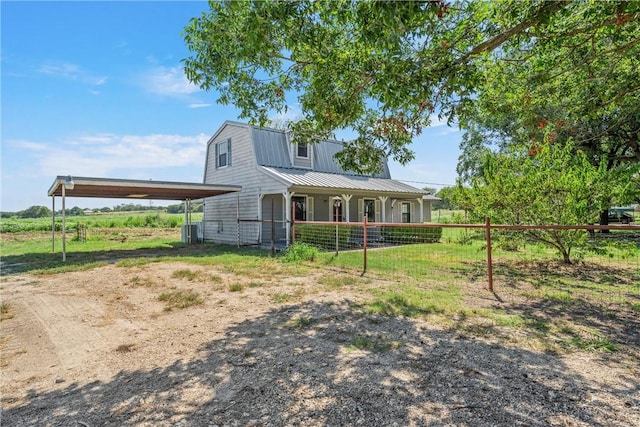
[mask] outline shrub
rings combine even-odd
[[[313,261],[317,256],[319,251],[316,247],[304,242],[300,242],[288,247],[284,255],[284,260],[288,262],[303,261]]]
[[[335,250],[336,240],[336,227],[334,226],[307,224],[296,225],[296,237],[297,241],[311,244],[319,248],[329,250]],[[337,226],[338,236],[338,244],[339,248],[343,248],[347,246],[348,241],[351,236],[352,226]]]
[[[440,241],[442,234],[442,227],[419,227],[397,226],[386,226],[382,228],[382,235],[385,241],[401,243],[432,243]]]

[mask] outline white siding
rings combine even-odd
[[[241,219],[259,219],[259,194],[279,194],[285,190],[283,185],[259,172],[256,167],[251,136],[251,128],[243,125],[227,124],[209,143],[207,153],[205,183],[229,184],[242,185],[241,193],[217,196],[206,199],[204,218],[204,239],[218,243],[236,244],[238,229],[237,220],[238,214]],[[216,169],[215,154],[215,144],[231,138],[231,155],[232,161],[230,166]],[[258,235],[256,230],[255,240],[257,241]]]

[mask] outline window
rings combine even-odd
[[[404,223],[410,223],[411,221],[411,204],[409,203],[402,203],[401,208],[401,217],[402,215],[401,222]]]
[[[286,197],[283,197],[282,201],[283,211],[282,210],[283,222],[283,229],[286,225],[286,220],[291,214],[293,209],[294,221],[314,221],[314,198],[310,196],[293,196],[291,199],[292,204],[287,207],[286,201]]]
[[[292,201],[295,205],[295,221],[306,221],[306,216],[307,211],[306,206],[306,197],[302,196],[292,196]]]
[[[307,143],[302,142],[298,142],[300,143],[297,143],[297,157],[305,158],[309,158],[308,153],[309,148]]]
[[[367,221],[370,222],[375,222],[376,217],[375,214],[375,204],[376,204],[374,199],[364,199],[364,213],[367,217]]]
[[[330,216],[333,218],[333,222],[342,222],[343,220],[343,213],[342,200],[339,198],[335,198],[331,199],[330,197],[329,202],[330,200],[330,206],[331,212]]]
[[[216,168],[220,168],[232,165],[231,164],[231,139],[216,144]]]

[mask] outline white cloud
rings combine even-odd
[[[192,109],[201,108],[206,108],[212,106],[212,104],[208,103],[193,103],[188,105],[188,107]]]
[[[15,140],[10,142],[11,147],[16,148],[23,150],[38,152],[46,151],[48,148],[47,144],[30,141],[24,140]]]
[[[41,176],[49,176],[61,174],[69,174],[81,176],[129,176],[139,173],[141,169],[155,169],[184,167],[203,168],[207,141],[209,136],[202,134],[192,136],[163,134],[137,135],[93,134],[70,139],[61,144],[47,145],[41,143],[25,141],[17,141],[12,144],[28,152],[34,160],[32,173]]]
[[[101,76],[95,76],[80,67],[79,65],[67,62],[58,62],[56,63],[50,63],[41,65],[38,71],[43,74],[62,78],[73,81],[77,81],[94,86],[101,86],[107,83],[107,77]]]
[[[60,63],[58,64],[44,64],[38,69],[42,73],[57,76],[72,80],[76,80],[80,73],[80,69],[78,65],[70,63]]]
[[[165,96],[185,96],[199,91],[200,89],[188,81],[183,71],[180,67],[155,67],[144,75],[142,81],[143,85],[149,92]]]
[[[431,123],[429,127],[430,128],[445,126],[447,126],[447,118],[445,117],[440,118],[439,119],[438,114],[431,114],[429,118]]]

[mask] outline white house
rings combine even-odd
[[[255,225],[247,236],[243,231],[243,240],[267,243],[271,238],[271,225],[264,222],[274,220],[278,222],[277,240],[289,241],[290,222],[295,202],[295,219],[299,221],[361,221],[366,213],[369,222],[420,223],[430,220],[430,199],[423,198],[425,191],[391,179],[386,162],[379,175],[359,175],[342,169],[333,158],[342,148],[341,142],[328,140],[310,144],[292,144],[288,132],[228,121],[208,140],[204,179],[204,183],[242,185],[242,190],[238,193],[206,198],[204,213],[204,240],[209,241],[235,244],[238,239],[238,219],[262,221],[263,226]]]

